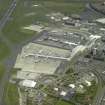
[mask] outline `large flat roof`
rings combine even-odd
[[[74,32],[72,29],[71,31],[60,29],[51,29],[53,30],[49,30],[44,32],[43,33],[37,40],[34,41],[37,43],[42,43],[40,44],[51,46],[60,48],[67,49],[72,52],[72,50],[76,47],[80,45],[84,45],[87,41],[87,38],[85,34],[77,32]]]
[[[65,59],[69,57],[70,57],[70,53],[69,50],[66,50],[58,48],[47,46],[39,44],[33,43],[29,43],[29,44],[23,47],[21,54],[19,54],[16,61],[15,68],[21,68],[22,71],[27,72],[37,73],[41,74],[39,73],[50,74],[54,74],[54,73],[60,65],[62,61],[63,58],[65,58]],[[60,59],[57,58],[62,58]]]
[[[95,21],[103,24],[105,24],[105,18],[100,18]]]

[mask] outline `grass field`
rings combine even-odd
[[[24,32],[21,30],[21,28],[27,25],[33,24],[37,22],[38,21],[42,22],[43,24],[45,23],[49,23],[49,21],[46,17],[45,15],[52,12],[61,12],[65,14],[78,13],[82,12],[84,8],[84,3],[68,3],[63,1],[61,2],[56,2],[56,0],[45,1],[39,0],[40,1],[36,0],[34,1],[32,0],[21,0],[21,2],[18,2],[17,7],[11,18],[11,19],[3,30],[4,35],[12,42],[15,44],[17,44],[26,40],[35,35],[34,33],[30,33]],[[28,16],[25,16],[30,13],[35,13],[35,15],[31,16],[32,15]],[[37,7],[33,7],[34,4],[38,4],[41,6]]]
[[[72,104],[61,100],[59,101],[58,101],[56,105],[74,105]]]
[[[26,18],[28,19],[24,18],[24,14],[26,11],[25,7],[23,6],[24,4],[23,0],[22,1],[18,3],[17,7],[11,18],[11,19],[3,30],[3,32],[5,36],[6,37],[12,42],[15,44],[17,44],[21,42],[26,40],[27,39],[28,39],[34,35],[34,33],[30,33],[24,32],[20,29],[25,25],[33,23],[32,20],[33,22],[32,18]]]
[[[5,58],[9,55],[10,52],[9,49],[5,43],[1,42],[0,43],[0,60],[4,59]]]
[[[10,5],[12,0],[0,0],[0,20],[4,14],[5,13],[9,6],[9,3]]]
[[[4,74],[5,70],[5,68],[3,64],[1,62],[0,65],[0,82]]]
[[[70,15],[72,13],[79,13],[83,11],[85,4],[83,3],[69,3],[65,2],[67,3],[63,2],[58,3],[54,2],[46,2],[42,3],[44,4],[46,8],[50,9],[52,11],[59,12]]]
[[[0,44],[0,61],[5,59],[5,58],[9,56],[10,52],[10,50],[6,44],[7,43],[4,43],[1,39]]]
[[[6,91],[5,89],[6,92],[5,97],[4,101],[5,99],[5,104],[8,105],[19,105],[19,96],[17,86],[13,84],[8,83],[6,87]]]

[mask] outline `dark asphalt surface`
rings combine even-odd
[[[96,11],[91,8],[89,4],[88,5],[87,3],[86,8],[82,14],[81,15],[82,19],[85,20],[96,20],[94,19],[105,17],[105,15],[103,15],[103,14]]]

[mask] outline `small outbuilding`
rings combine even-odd
[[[105,25],[105,18],[100,18],[95,21],[100,24]]]
[[[23,80],[22,82],[22,86],[30,88],[34,88],[36,86],[36,82],[31,80]]]

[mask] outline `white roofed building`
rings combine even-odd
[[[100,18],[96,20],[96,22],[101,24],[105,25],[105,18]]]
[[[31,80],[24,80],[20,82],[20,85],[24,87],[33,88],[36,86],[36,82]]]

